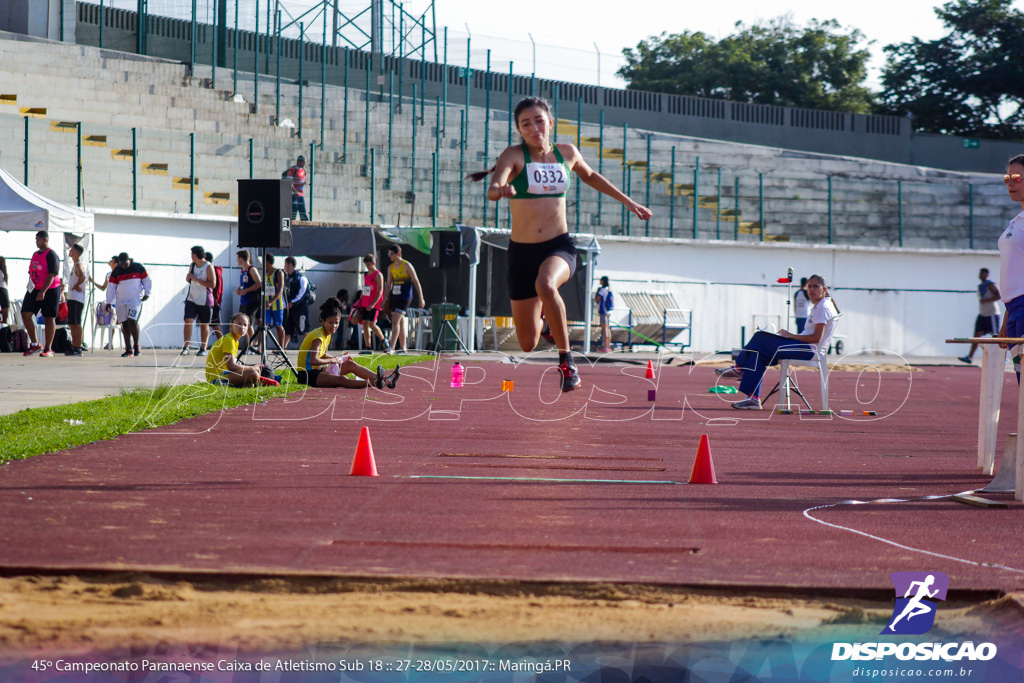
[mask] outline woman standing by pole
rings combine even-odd
[[[651,217],[650,209],[635,202],[587,164],[573,144],[552,144],[550,137],[553,121],[547,101],[532,96],[519,102],[514,111],[514,121],[523,141],[521,145],[507,147],[491,170],[472,174],[468,178],[478,181],[494,173],[487,195],[492,202],[509,197],[512,221],[508,269],[509,287],[515,328],[522,351],[530,352],[536,347],[546,323],[559,350],[559,364],[563,391],[575,390],[582,383],[570,350],[565,305],[558,289],[572,277],[576,267],[576,250],[568,229],[565,197],[570,185],[569,172],[574,171],[581,181],[621,202],[643,221]]]

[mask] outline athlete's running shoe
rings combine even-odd
[[[580,387],[582,382],[575,364],[562,363],[558,366],[562,376],[562,391],[565,392],[574,390]]]
[[[400,371],[400,364],[386,377],[385,382],[389,389],[394,389],[401,374]]]
[[[377,389],[383,389],[385,385],[385,375],[382,366],[378,365],[376,373],[376,377],[374,381]]]
[[[126,349],[126,351],[120,355],[122,356],[120,357],[132,357],[134,352],[130,349]]]
[[[53,351],[49,349],[43,351],[39,354],[40,356],[41,357],[52,357],[55,355]]]
[[[35,343],[30,345],[26,351],[24,351],[23,356],[29,356],[33,355],[42,351],[41,344]]]
[[[189,355],[190,351],[188,344],[185,344],[182,348],[179,355]]]
[[[134,348],[133,355],[136,357],[141,356],[141,349],[139,345],[135,345]]]
[[[719,378],[726,379],[741,379],[743,373],[739,368],[733,367],[729,367],[725,368],[721,368],[714,371]]]

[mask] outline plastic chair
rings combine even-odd
[[[90,348],[96,349],[96,336],[98,331],[102,343],[104,331],[107,333],[107,341],[103,348],[115,349],[114,342],[116,341],[119,346],[123,347],[123,341],[120,331],[120,327],[116,320],[116,311],[112,306],[109,317],[103,312],[104,302],[99,302],[96,307]],[[110,321],[104,324],[104,320]]]
[[[842,313],[833,317],[826,326],[822,337],[817,346],[817,351],[815,357],[807,360],[783,359],[780,363],[780,378],[779,382],[766,399],[780,389],[784,396],[784,404],[780,401],[779,407],[786,410],[791,410],[791,391],[795,391],[810,411],[810,404],[800,391],[795,380],[790,371],[791,366],[799,366],[814,367],[818,368],[822,399],[822,411],[828,410],[828,379],[827,354],[835,328]]]

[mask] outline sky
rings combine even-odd
[[[507,72],[510,59],[517,73],[530,74],[536,59],[536,73],[541,77],[596,84],[600,73],[600,86],[624,86],[613,74],[622,63],[621,51],[653,35],[665,32],[702,31],[717,39],[735,32],[735,22],[751,23],[788,14],[801,27],[812,19],[836,19],[843,27],[859,29],[871,43],[868,86],[877,90],[885,45],[908,41],[913,37],[930,40],[944,35],[943,26],[933,9],[945,3],[931,0],[855,0],[851,2],[823,2],[819,0],[788,0],[784,2],[749,0],[730,0],[726,2],[683,0],[627,0],[623,2],[580,0],[538,3],[497,3],[474,0],[435,0],[436,25],[449,27],[449,62],[465,63],[467,30],[472,68],[484,68],[487,48],[491,49],[493,70]],[[403,7],[411,14],[421,14],[429,5],[426,0],[406,0]],[[1024,0],[1015,0],[1014,6],[1024,11]],[[531,34],[537,50],[534,56]]]

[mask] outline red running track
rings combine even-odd
[[[674,584],[891,590],[889,572],[935,570],[949,573],[951,589],[1016,590],[1024,589],[1024,554],[1017,539],[1024,511],[1011,495],[991,496],[1011,503],[1009,509],[979,509],[939,497],[988,484],[975,468],[979,374],[976,368],[928,368],[912,373],[833,372],[830,391],[833,409],[875,409],[878,418],[807,417],[730,409],[726,399],[707,392],[715,378],[710,368],[660,367],[656,380],[645,380],[643,365],[583,367],[584,390],[561,395],[553,367],[469,362],[466,388],[448,387],[449,366],[407,368],[396,392],[318,390],[7,465],[0,475],[0,566],[8,568],[117,569],[647,582]],[[719,485],[665,484],[687,481],[701,433],[709,434]],[[348,477],[360,426],[369,425],[380,478]],[[1016,393],[1012,375],[1007,375],[1000,443],[1016,421]],[[817,376],[800,373],[813,405],[818,405]],[[502,379],[515,381],[512,393],[500,392]],[[905,500],[855,505],[841,501]],[[648,390],[657,387],[657,401],[648,402]]]

